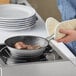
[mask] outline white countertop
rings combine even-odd
[[[3,73],[2,71],[2,76],[76,76],[76,67],[73,65],[71,65],[73,64],[68,61],[63,61],[65,62],[62,61],[60,62],[51,62],[43,63],[39,63],[35,64],[37,63],[33,64],[35,63],[28,64],[24,65],[26,64],[13,66],[9,67],[6,67],[2,69]]]

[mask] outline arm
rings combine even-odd
[[[62,20],[66,20],[73,19],[74,18],[76,14],[75,13],[75,9],[68,0],[58,0],[58,8],[61,14],[62,18]]]
[[[76,30],[68,30],[60,29],[60,32],[65,34],[67,35],[63,38],[57,40],[58,42],[62,42],[67,43],[67,42],[76,41]]]

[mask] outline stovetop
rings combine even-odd
[[[61,59],[61,57],[49,46],[47,46],[47,47],[42,55],[38,57],[19,57],[17,58],[11,57],[11,53],[10,50],[5,46],[7,45],[1,44],[0,47],[0,58],[3,62],[3,63],[7,65],[8,64],[15,64],[24,63],[37,62],[50,61],[52,61]]]

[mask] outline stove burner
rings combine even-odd
[[[46,48],[46,49],[43,54],[41,56],[35,57],[29,57],[31,58],[27,57],[22,56],[24,57],[20,57],[14,58],[9,56],[11,56],[10,50],[5,46],[7,45],[0,45],[0,50],[1,50],[0,54],[0,58],[4,61],[4,63],[8,64],[6,63],[9,62],[19,63],[32,62],[43,61],[47,61],[46,57],[44,53],[45,53],[49,51],[45,51],[48,49],[50,49],[50,47]]]
[[[29,62],[33,62],[42,61],[46,61],[47,60],[44,54],[38,57],[28,58],[18,58],[12,59],[14,58],[8,58],[8,61],[16,63],[23,63],[27,62],[25,63]]]
[[[55,54],[55,51],[54,50],[51,50],[52,48],[50,46],[47,47],[44,52],[43,54],[37,57],[25,57],[24,55],[23,57],[17,57],[17,58],[15,58],[11,56],[10,50],[6,47],[6,45],[0,45],[0,57],[3,61],[5,64],[10,64],[10,63],[16,64],[16,63],[40,62],[40,61],[49,61],[51,59],[51,60],[54,60],[55,59],[55,55],[54,54]],[[57,56],[59,57],[59,55],[56,54],[56,58],[57,58]],[[51,54],[54,51],[54,54]],[[50,50],[51,50],[51,51]]]

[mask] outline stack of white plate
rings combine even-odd
[[[15,4],[7,4],[3,5],[0,5],[0,29],[4,30],[15,31],[29,28],[33,27],[37,20],[36,13],[36,12],[32,7],[28,6],[21,5]]]

